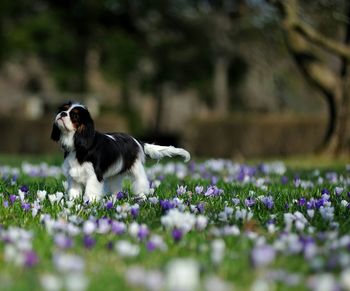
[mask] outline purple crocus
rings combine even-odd
[[[324,206],[324,202],[325,202],[323,198],[319,198],[321,199],[317,199],[315,205],[318,210],[321,206]]]
[[[119,201],[120,200],[124,198],[124,193],[121,191],[120,191],[116,193],[116,197]]]
[[[131,207],[130,212],[132,216],[134,219],[138,216],[139,212],[139,208],[138,205],[136,207],[135,205]]]
[[[22,209],[26,211],[29,211],[30,209],[30,203],[22,203]]]
[[[56,234],[54,238],[55,245],[62,249],[72,248],[71,247],[73,246],[73,242],[71,238],[65,235],[66,234],[58,233],[60,234]]]
[[[199,185],[198,184],[195,188],[195,192],[198,194],[201,194],[203,192],[204,188],[203,186]]]
[[[174,202],[167,199],[161,200],[163,199],[159,200],[160,205],[163,211],[166,211],[170,209],[175,208],[175,204]]]
[[[11,194],[9,198],[12,204],[16,201],[17,197],[16,195]]]
[[[218,178],[217,176],[212,176],[211,179],[211,183],[212,185],[216,185],[217,184],[219,179]]]
[[[256,201],[254,198],[250,197],[247,197],[249,198],[245,199],[245,204],[247,207],[251,207],[255,205],[254,204],[256,203]]]
[[[210,186],[209,186],[204,194],[205,196],[209,197],[213,197],[218,196],[223,193],[223,190],[218,188],[216,185],[212,185]]]
[[[306,205],[307,209],[314,209],[316,206],[316,200],[313,198],[312,198],[308,201],[307,201]]]
[[[149,234],[149,230],[148,230],[147,226],[143,225],[141,225],[138,231],[137,235],[140,240],[144,240],[148,235]]]
[[[37,254],[33,251],[31,250],[24,253],[24,265],[27,267],[32,267],[36,265],[39,262]]]
[[[4,208],[8,208],[9,207],[9,203],[8,200],[4,200],[3,203]]]
[[[95,239],[92,236],[88,235],[84,235],[83,241],[85,248],[90,249],[94,247],[96,243]]]
[[[148,242],[147,240],[146,247],[149,252],[150,252],[154,251],[156,248],[157,247],[155,243],[151,240],[149,240]]]
[[[27,193],[29,191],[29,187],[26,185],[22,185],[20,188],[21,191],[25,193]]]
[[[274,201],[272,197],[273,196],[266,196],[261,199],[262,202],[269,210],[273,208],[274,206]]]
[[[172,231],[172,236],[175,242],[179,242],[182,238],[183,237],[183,233],[182,230],[178,229],[179,228],[174,228]]]
[[[282,176],[281,179],[281,184],[286,185],[287,184],[289,180],[287,176]]]
[[[251,257],[252,263],[254,267],[263,267],[269,264],[275,259],[276,255],[276,251],[272,246],[268,245],[261,245],[254,248],[251,253]]]
[[[306,198],[302,197],[298,200],[298,205],[301,206],[302,206],[306,205],[306,201],[307,203]]]
[[[343,193],[344,189],[345,188],[339,187],[335,187],[334,191],[335,191],[336,196],[339,196]]]
[[[111,228],[112,232],[118,235],[120,235],[124,233],[125,233],[126,229],[126,227],[124,223],[122,222],[117,221],[113,221],[111,225]]]
[[[197,209],[200,214],[203,214],[205,211],[205,204],[201,202],[197,204]]]
[[[179,186],[178,184],[177,188],[177,192],[176,190],[177,194],[177,195],[181,195],[186,193],[187,189],[187,186],[181,186],[183,185]]]
[[[236,206],[240,203],[240,199],[238,198],[232,198],[232,201],[235,206]]]
[[[325,188],[321,190],[321,194],[328,194],[329,196],[330,192],[328,189]]]
[[[113,208],[113,202],[111,201],[107,201],[106,205],[105,206],[107,210],[109,210]]]

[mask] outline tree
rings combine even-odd
[[[350,23],[348,20],[345,26],[345,36],[343,41],[339,40],[333,39],[319,32],[301,18],[298,14],[300,7],[298,0],[267,0],[277,8],[282,18],[282,25],[285,35],[285,39],[290,53],[307,81],[324,96],[327,103],[329,114],[329,119],[322,150],[325,154],[338,155],[349,152],[349,137],[347,125],[350,120],[349,103],[349,75],[348,64],[350,60]],[[336,70],[330,68],[330,67],[319,54],[320,49],[340,58],[340,69]],[[350,5],[347,3],[347,17],[350,18]]]

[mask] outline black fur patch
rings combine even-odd
[[[123,162],[123,167],[120,172],[121,173],[128,171],[132,166],[137,158],[141,149],[132,137],[126,134],[120,133],[109,133],[109,135],[113,136],[114,140],[104,134],[100,133],[96,131],[94,137],[92,145],[88,148],[83,150],[79,148],[76,151],[78,159],[78,155],[82,158],[79,162],[81,163],[87,161],[92,163],[97,177],[100,182],[103,178],[103,176],[110,166],[121,158]]]

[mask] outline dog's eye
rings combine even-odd
[[[74,119],[78,119],[78,113],[74,112],[73,111],[71,117]]]

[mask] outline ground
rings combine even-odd
[[[231,290],[321,290],[350,290],[349,180],[349,167],[343,162],[316,163],[312,160],[304,160],[301,166],[293,162],[255,161],[245,164],[227,160],[210,159],[185,163],[169,160],[148,165],[147,171],[153,191],[144,204],[134,203],[129,181],[125,182],[123,192],[112,193],[97,204],[82,204],[81,200],[68,201],[65,195],[65,181],[60,168],[60,158],[52,157],[31,158],[29,163],[24,162],[22,157],[2,157],[0,169],[0,271],[1,290]]]

